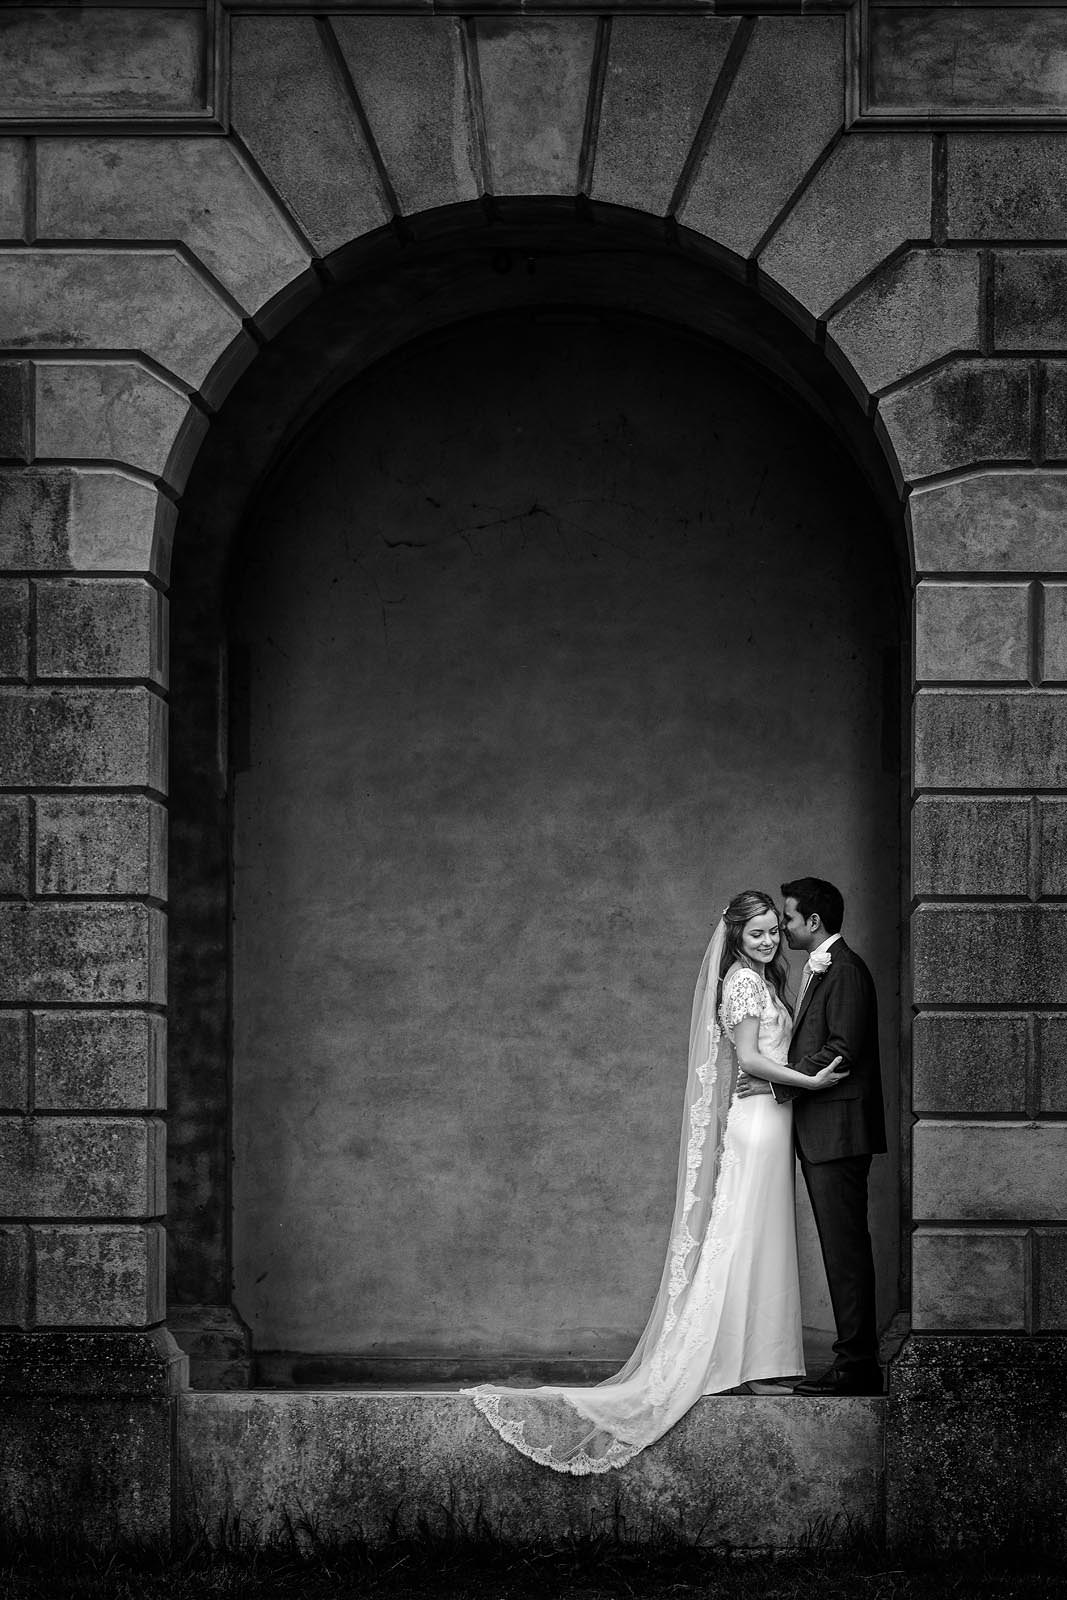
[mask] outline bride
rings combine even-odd
[[[557,1471],[580,1475],[620,1468],[671,1428],[701,1395],[722,1393],[746,1382],[804,1372],[795,1228],[792,1107],[771,1097],[770,1082],[815,1092],[843,1081],[839,1058],[810,1078],[786,1065],[791,1026],[778,912],[770,896],[750,889],[735,896],[724,910],[703,959],[694,996],[675,1212],[660,1287],[644,1332],[629,1360],[616,1375],[596,1386],[517,1389],[484,1384],[463,1391],[502,1438],[531,1459]],[[766,1091],[734,1097],[739,1069],[766,1084]]]

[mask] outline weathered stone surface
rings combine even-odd
[[[1029,888],[1030,802],[1020,799],[1006,799],[919,797],[912,812],[912,885],[914,894],[989,897],[1000,895],[1026,896]]]
[[[0,779],[10,787],[127,786],[166,791],[166,706],[156,693],[143,688],[91,689],[32,689],[0,688]]]
[[[1043,898],[1067,898],[1067,800],[1044,798],[1038,801],[1039,856],[1038,891]]]
[[[83,1118],[37,1116],[30,1118],[0,1117],[0,1208],[9,1215],[37,1218],[147,1217],[161,1214],[165,1208],[164,1126],[158,1119],[97,1117]]]
[[[1067,695],[1059,691],[928,689],[918,693],[915,708],[915,775],[918,788],[985,788],[996,790],[1061,787],[1067,780]]]
[[[42,797],[36,801],[36,861],[35,892],[39,895],[112,895],[149,896],[161,900],[166,898],[166,810],[158,803],[142,797]]]
[[[631,207],[656,215],[665,215],[736,27],[735,20],[706,17],[625,16],[614,19],[606,67],[593,178],[590,191],[592,199]],[[687,226],[699,226],[685,215]]]
[[[932,1230],[920,1228],[912,1238],[913,1288],[912,1326],[917,1333],[948,1330],[1021,1331],[1026,1327],[1026,1230],[1006,1229],[993,1232],[957,1229]]]
[[[1028,1014],[1022,1013],[923,1012],[915,1018],[912,1034],[912,1110],[918,1114],[974,1113],[988,1116],[1017,1115],[1026,1111],[1030,1047]]]
[[[92,578],[39,581],[36,585],[37,642],[36,664],[38,679],[101,678],[144,679],[165,687],[168,667],[168,614],[166,597],[144,580]]]
[[[837,365],[849,367],[868,393],[875,393],[913,371],[953,353],[975,352],[979,347],[979,259],[977,251],[912,250],[888,265],[827,323],[826,348]]]
[[[1045,379],[1044,395],[1042,401],[1043,457],[1046,462],[1059,462],[1067,460],[1067,361],[1048,360],[1043,363]]]
[[[21,1111],[26,1109],[28,1102],[29,1064],[29,1020],[27,1012],[4,1011],[0,1015],[0,1111]]]
[[[0,998],[8,1001],[98,1003],[164,1003],[166,973],[165,919],[160,911],[136,904],[93,903],[77,905],[0,903]]]
[[[908,506],[917,571],[922,572],[1067,571],[1067,545],[1062,532],[1067,513],[1067,472],[1012,470],[986,472],[912,492]]]
[[[1040,1105],[1042,1112],[1060,1115],[1067,1113],[1067,1015],[1043,1015],[1035,1018],[1039,1063]]]
[[[252,1361],[250,1331],[230,1305],[171,1305],[168,1309],[167,1324],[177,1343],[189,1358],[189,1382],[191,1388],[199,1390],[248,1390],[252,1385]]]
[[[1029,632],[1030,592],[1027,583],[983,584],[922,581],[917,588],[915,616],[916,640],[915,675],[918,682],[1005,681],[1028,682],[1029,676],[1030,637]]]
[[[41,1111],[159,1110],[165,1108],[166,1030],[163,1017],[149,1011],[42,1011],[35,1014],[34,1049],[35,1105]]]
[[[1013,350],[1060,349],[1067,347],[1067,311],[1064,304],[1067,291],[1067,250],[1019,250],[994,253],[993,339],[996,348]]]
[[[29,364],[25,362],[0,362],[0,456],[26,457],[29,447]]]
[[[242,328],[239,318],[173,249],[145,247],[144,251],[0,249],[0,342],[10,349],[90,350],[139,350],[194,387],[201,387],[217,365],[216,381],[205,386],[209,396],[225,389],[254,353],[255,346]]]
[[[408,16],[333,16],[331,24],[348,66],[402,211],[408,213],[474,199],[478,194],[459,20],[443,17]]]
[[[4,1427],[0,1431],[0,1525],[54,1540],[64,1534],[111,1552],[124,1541],[165,1549],[171,1536],[171,1499],[176,1447],[174,1393],[182,1386],[186,1362],[166,1332],[89,1334],[37,1330],[31,1334],[0,1334],[0,1389],[3,1393]]]
[[[1052,131],[1008,136],[1000,133],[949,135],[947,140],[948,158],[948,236],[952,238],[985,239],[1048,239],[1067,233],[1067,135]]]
[[[879,407],[879,424],[894,450],[903,478],[910,480],[988,460],[1024,460],[1030,453],[1030,371],[1025,363],[957,361],[883,399]]]
[[[1042,676],[1045,681],[1067,682],[1067,584],[1046,584],[1043,593],[1043,630]]]
[[[1010,3],[971,8],[944,7],[872,8],[867,19],[864,62],[869,111],[881,115],[926,116],[957,112],[976,117],[998,112],[1046,114],[1065,110],[1064,67],[1067,50],[1067,19],[1061,12],[1019,7]]]
[[[479,19],[477,24],[478,56],[492,192],[499,195],[572,195],[577,192],[581,149],[595,38],[595,21],[591,16],[572,19]]]
[[[29,848],[29,800],[23,796],[0,795],[0,894],[26,897],[29,892],[27,869]]]
[[[39,142],[37,160],[37,223],[39,239],[142,239],[149,242],[170,238],[181,239],[250,314],[258,311],[305,271],[310,259],[283,214],[240,160],[236,147],[223,138],[111,139],[82,137],[76,139],[52,138]]]
[[[0,580],[0,676],[7,678],[26,678],[28,669],[29,620],[29,585],[24,579]]]
[[[186,1527],[195,1527],[198,1507],[211,1506],[213,1515],[235,1515],[265,1536],[281,1531],[300,1505],[315,1505],[318,1527],[326,1537],[361,1535],[376,1544],[389,1537],[392,1517],[399,1515],[401,1533],[448,1508],[461,1526],[472,1524],[477,1510],[499,1537],[562,1539],[623,1518],[631,1539],[662,1529],[665,1505],[681,1538],[746,1547],[796,1545],[816,1518],[838,1516],[842,1503],[863,1524],[877,1519],[884,1401],[858,1399],[825,1401],[770,1397],[703,1399],[654,1448],[636,1458],[625,1471],[573,1479],[541,1469],[499,1440],[466,1397],[452,1393],[263,1393],[188,1394],[180,1401],[183,1450],[182,1516]]]
[[[842,141],[818,172],[760,255],[758,264],[766,277],[815,318],[820,318],[852,287],[904,241],[930,236],[931,155],[929,138],[916,136],[905,139],[882,135],[854,135]]]
[[[24,235],[24,199],[26,188],[24,173],[27,147],[25,140],[14,138],[0,138],[0,240],[20,241]]]
[[[127,1328],[142,1327],[161,1320],[165,1314],[165,1233],[158,1224],[36,1227],[33,1231],[35,1259],[35,1325],[41,1327],[67,1326]]]
[[[316,250],[326,253],[388,222],[389,214],[357,116],[326,47],[322,30],[330,24],[308,17],[237,17],[232,22],[231,108],[233,124]]]
[[[977,1221],[992,1222],[1067,1221],[1067,1190],[1063,1182],[1064,1161],[1067,1157],[1067,1124],[1060,1122],[918,1122],[913,1130],[913,1215],[916,1220]]]
[[[0,1326],[22,1328],[29,1326],[29,1285],[31,1281],[31,1232],[25,1225],[13,1224],[8,1226],[0,1226]]]
[[[1043,1228],[1035,1231],[1036,1264],[1036,1296],[1035,1317],[1036,1331],[1046,1333],[1067,1330],[1067,1230]]]
[[[35,458],[114,460],[163,477],[174,444],[184,424],[197,431],[192,453],[207,431],[207,419],[182,395],[139,364],[126,361],[100,362],[42,362],[35,365]]]
[[[114,6],[73,10],[33,4],[6,15],[0,41],[0,74],[3,78],[5,113],[30,118],[71,118],[93,114],[125,115],[151,113],[161,116],[200,109],[205,105],[205,12],[180,7],[124,9]]]
[[[9,567],[51,571],[121,571],[142,570],[167,581],[176,513],[174,504],[147,485],[116,471],[55,468],[0,472],[0,562]]]
[[[1005,1546],[1010,1550],[1067,1554],[1067,1545],[1061,1512],[1067,1482],[1067,1340],[1006,1335],[953,1337],[909,1337],[891,1368],[887,1429],[887,1537],[890,1548],[913,1552],[962,1550],[980,1558]]]
[[[1067,1001],[1067,906],[1002,904],[998,907],[933,905],[921,905],[912,916],[915,1003],[1031,1004],[1054,1005]]]
[[[743,256],[748,256],[841,124],[843,115],[844,35],[842,18],[834,17],[763,17],[756,19],[754,32],[679,215],[679,221]],[[636,170],[642,163],[635,149],[632,163]]]

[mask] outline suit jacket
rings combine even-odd
[[[795,1017],[787,1061],[793,1069],[812,1075],[841,1054],[850,1076],[833,1088],[811,1093],[773,1085],[777,1099],[793,1098],[795,1143],[803,1160],[817,1163],[849,1156],[882,1153],[887,1149],[881,1082],[876,995],[871,974],[862,959],[839,938],[829,947],[830,965],[824,973],[811,977]]]

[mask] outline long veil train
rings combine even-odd
[[[463,1390],[502,1438],[539,1464],[578,1476],[620,1468],[674,1425],[702,1393],[705,1367],[694,1355],[705,1340],[715,1287],[706,1269],[723,1244],[715,1230],[717,1183],[724,1166],[724,1137],[736,1064],[733,1048],[717,1017],[718,980],[726,927],[720,919],[704,956],[694,994],[675,1207],[665,1265],[649,1319],[633,1353],[619,1372],[598,1385],[518,1389],[486,1384]]]

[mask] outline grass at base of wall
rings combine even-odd
[[[305,1524],[282,1539],[259,1543],[231,1526],[214,1539],[199,1538],[169,1552],[129,1548],[109,1553],[26,1538],[0,1545],[0,1600],[336,1600],[593,1600],[639,1595],[644,1600],[972,1600],[1067,1600],[1067,1573],[1063,1561],[1025,1550],[965,1556],[888,1555],[854,1530],[813,1529],[807,1548],[784,1555],[712,1549],[663,1537],[652,1545],[627,1541],[616,1532],[565,1541],[557,1545],[503,1543],[486,1530],[446,1535],[428,1531],[373,1547],[357,1541],[329,1544]]]

